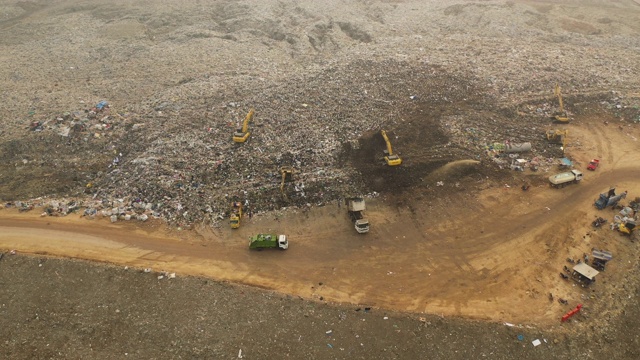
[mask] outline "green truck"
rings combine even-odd
[[[288,241],[286,235],[264,234],[259,234],[250,238],[250,242],[249,247],[251,249],[274,248],[278,248],[285,251],[288,247]]]

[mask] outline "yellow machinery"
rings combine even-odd
[[[245,118],[243,122],[242,128],[236,130],[236,131],[233,136],[233,141],[239,143],[243,143],[249,138],[250,134],[248,130],[248,126],[249,122],[253,119],[254,111],[254,109],[251,109]]]
[[[280,168],[281,177],[281,181],[280,188],[282,194],[285,198],[287,197],[284,190],[285,184],[286,183],[292,182],[293,180],[294,169],[292,167],[284,166]]]
[[[236,229],[240,227],[240,222],[242,215],[242,203],[238,201],[234,201],[231,205],[230,225],[232,229]]]
[[[559,112],[556,113],[554,117],[556,121],[560,122],[565,123],[569,122],[569,119],[565,110],[564,109],[560,86],[557,83],[555,87],[554,94],[558,97],[559,103]]]
[[[550,144],[561,144],[563,153],[565,152],[568,132],[568,130],[547,130],[546,133],[546,137]]]
[[[398,155],[393,153],[393,150],[390,142],[385,130],[381,130],[381,134],[384,139],[386,143],[387,150],[384,151],[385,156],[384,157],[386,164],[390,166],[397,166],[401,164],[402,164],[402,160]]]
[[[632,234],[636,226],[636,222],[633,220],[631,220],[630,219],[623,222],[620,222],[617,227],[617,230],[623,234],[630,235]]]

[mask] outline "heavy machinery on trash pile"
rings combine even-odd
[[[369,222],[364,216],[364,212],[366,208],[364,198],[360,197],[349,197],[345,199],[347,207],[349,216],[352,221],[357,232],[361,234],[367,233],[369,230]]]
[[[560,86],[557,84],[555,85],[554,94],[558,97],[559,105],[559,111],[554,114],[554,119],[559,122],[563,123],[567,123],[569,122],[569,118],[567,113],[564,108],[563,99],[562,100],[561,90]]]
[[[560,173],[549,177],[549,181],[551,186],[557,188],[562,188],[569,184],[578,183],[583,178],[583,174],[577,170],[571,170],[571,171]]]
[[[286,235],[264,234],[258,234],[250,238],[249,249],[277,248],[284,250],[288,249],[288,241]]]
[[[239,143],[243,143],[249,138],[250,134],[248,130],[248,126],[249,122],[253,119],[254,111],[254,109],[250,109],[249,113],[246,116],[242,124],[242,127],[237,129],[233,136],[233,141]]]
[[[285,184],[292,182],[293,182],[294,169],[292,167],[288,166],[284,166],[279,169],[281,176],[280,190],[282,195],[286,200],[287,196],[285,190]]]
[[[568,130],[547,130],[546,133],[546,137],[549,143],[552,144],[557,144],[562,145],[561,149],[564,153],[566,149],[566,144],[567,140]]]
[[[240,227],[240,223],[242,215],[242,203],[239,201],[235,201],[231,203],[230,225],[231,229],[236,229]]]
[[[625,199],[627,195],[627,191],[624,192],[618,195],[617,196],[615,192],[615,188],[611,187],[607,193],[600,194],[598,199],[594,203],[595,207],[600,210],[604,209],[607,207],[614,207],[618,204],[620,200]]]
[[[381,134],[386,144],[386,150],[384,150],[384,159],[387,165],[392,166],[397,166],[402,164],[402,160],[398,155],[393,153],[393,151],[392,146],[385,130],[381,130]]]

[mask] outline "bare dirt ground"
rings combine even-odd
[[[0,248],[35,255],[76,258],[121,265],[109,268],[42,258],[5,257],[0,261],[3,289],[3,330],[8,335],[2,350],[11,358],[88,357],[120,358],[124,352],[145,358],[180,357],[235,357],[242,347],[248,359],[278,356],[324,358],[422,358],[433,352],[437,358],[560,358],[614,354],[614,358],[638,358],[637,327],[628,320],[638,313],[638,281],[632,274],[640,268],[637,244],[606,228],[595,230],[590,225],[595,216],[613,217],[611,210],[598,211],[591,205],[598,194],[613,186],[639,197],[639,74],[638,5],[633,2],[548,3],[544,2],[449,2],[439,5],[408,1],[354,2],[327,8],[315,3],[236,2],[163,4],[152,2],[102,4],[95,2],[1,2],[0,22],[5,50],[0,56],[6,89],[0,96],[2,154],[0,196],[10,201],[40,196],[142,197],[150,203],[179,198],[181,206],[158,209],[171,224],[188,226],[191,231],[179,231],[156,220],[140,224],[89,220],[76,214],[55,218],[8,209],[0,210]],[[495,163],[485,146],[499,140],[531,141],[540,159],[560,155],[544,141],[553,99],[548,92],[555,82],[562,82],[572,119],[566,153],[586,175],[582,183],[562,189],[549,189],[544,179],[558,170],[549,164],[537,172],[511,172]],[[113,132],[56,134],[68,124],[63,120],[37,134],[26,129],[33,119],[45,120],[105,97],[116,105],[121,122],[108,122]],[[593,248],[612,250],[614,259],[591,289],[582,288],[559,277],[567,258],[579,259]],[[228,145],[229,117],[240,114],[230,100],[264,109],[265,119],[247,148]],[[291,203],[276,199],[271,167],[292,156],[306,181],[306,191],[293,194]],[[219,226],[218,214],[228,202],[226,195],[243,189],[258,211],[236,231]],[[367,201],[371,232],[362,237],[354,232],[338,199],[347,191],[373,194]],[[288,234],[292,245],[288,251],[249,252],[246,238],[264,230]],[[382,144],[377,134],[381,125],[387,128],[405,163],[397,169],[380,164]],[[326,325],[370,332],[371,349],[345,337],[331,338]],[[223,285],[196,278],[156,281],[159,270],[250,285],[266,291]],[[350,314],[357,306],[389,314],[390,319],[363,320]],[[169,184],[188,176],[206,184],[191,192]],[[585,306],[576,320],[560,326],[559,318],[579,302]],[[265,348],[253,342],[264,330],[274,334]],[[116,169],[109,167],[115,148],[126,160]],[[599,170],[586,173],[586,165],[593,156],[602,159]],[[29,341],[53,325],[51,341]],[[95,308],[113,303],[120,312],[97,314]],[[122,271],[122,266],[153,269],[151,275]],[[55,267],[34,277],[38,260]],[[548,338],[541,347],[533,348],[530,337]],[[263,159],[250,151],[255,144],[269,155]],[[158,336],[144,326],[171,331]],[[132,298],[150,303],[149,309],[132,303]],[[127,350],[138,341],[155,344]],[[526,193],[519,189],[525,182],[535,185]],[[511,328],[501,323],[523,324],[530,328]],[[98,189],[85,194],[88,180]],[[68,318],[88,314],[73,325]],[[317,333],[322,340],[300,341]],[[224,165],[208,171],[221,158]],[[386,320],[399,326],[386,330]],[[278,303],[276,313],[264,309]],[[161,315],[165,303],[171,316]],[[525,332],[525,343],[514,337]]]

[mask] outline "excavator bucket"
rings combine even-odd
[[[565,113],[558,114],[554,116],[554,118],[557,122],[564,123],[568,123],[569,121],[569,119],[565,111]]]

